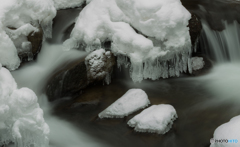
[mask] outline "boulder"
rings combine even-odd
[[[16,38],[12,38],[10,35],[10,37],[14,43],[18,51],[18,55],[21,61],[24,62],[30,61],[36,58],[38,53],[40,52],[42,44],[43,38],[43,31],[41,27],[39,25],[37,32],[30,32],[28,36],[20,35]],[[16,28],[8,27],[9,30],[16,30]]]
[[[100,49],[89,54],[85,59],[86,60],[79,60],[74,63],[66,69],[60,71],[54,75],[53,76],[47,84],[46,93],[49,99],[49,101],[53,101],[60,98],[66,97],[70,97],[75,98],[80,96],[81,94],[81,90],[82,90],[91,84],[95,84],[96,83],[105,81],[108,85],[110,82],[111,76],[110,76],[114,65],[116,61],[114,56],[111,52]],[[100,54],[97,52],[101,51],[101,53]]]

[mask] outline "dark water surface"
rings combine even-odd
[[[220,125],[227,122],[233,117],[240,114],[240,109],[238,100],[239,94],[232,94],[226,92],[221,95],[221,92],[228,91],[227,87],[231,89],[240,86],[233,83],[240,83],[239,77],[234,80],[235,76],[229,75],[234,79],[224,85],[224,82],[217,83],[223,79],[230,81],[225,77],[228,77],[227,73],[217,78],[211,77],[207,79],[195,78],[190,77],[176,78],[154,81],[144,81],[140,84],[135,84],[128,78],[129,74],[123,71],[119,71],[110,85],[95,85],[83,91],[83,95],[79,99],[65,101],[56,108],[54,114],[60,118],[69,121],[81,131],[95,138],[103,141],[110,146],[115,147],[206,147],[210,145],[209,139],[213,137],[214,130]],[[151,134],[147,133],[135,133],[132,128],[128,127],[127,122],[135,115],[141,112],[142,110],[122,119],[100,119],[96,116],[103,110],[124,94],[129,88],[141,88],[147,93],[152,104],[170,104],[174,106],[177,112],[179,118],[175,121],[171,130],[164,135]],[[212,29],[220,31],[224,29],[223,20],[227,20],[228,22],[239,21],[240,4],[238,1],[220,0],[182,0],[183,5],[192,13],[197,14],[200,19],[207,22]],[[62,21],[62,17],[65,17],[69,10],[63,10],[55,21]],[[72,27],[71,25],[64,33],[68,35]],[[75,16],[77,11],[73,11]],[[233,89],[233,93],[238,91]],[[71,141],[68,145],[71,146]],[[79,144],[80,147],[84,145]]]
[[[233,89],[240,87],[240,81],[239,74],[232,76],[227,72],[218,78],[210,77],[206,79],[197,77],[187,77],[164,79],[156,81],[144,81],[140,84],[135,84],[127,77],[130,75],[119,71],[110,85],[98,85],[92,86],[83,91],[82,96],[77,99],[62,101],[55,109],[53,113],[56,116],[69,122],[77,127],[76,131],[83,132],[96,139],[104,142],[108,145],[114,147],[206,147],[210,145],[210,140],[213,136],[214,130],[220,125],[227,122],[233,117],[240,114],[239,97],[238,89]],[[152,104],[170,104],[174,106],[178,114],[178,118],[169,132],[164,135],[160,135],[147,133],[135,133],[132,128],[128,127],[127,122],[135,115],[141,112],[142,110],[122,119],[100,119],[96,116],[103,110],[124,94],[129,88],[141,88],[147,93]],[[203,20],[207,21],[212,29],[219,30],[225,29],[222,24],[222,20],[232,21],[235,20],[240,20],[238,15],[240,11],[239,2],[235,1],[221,0],[182,0],[183,5],[190,11],[197,14]],[[75,19],[81,10],[69,9],[59,11],[55,20],[55,24],[53,30],[53,39],[47,42],[60,44],[63,40],[69,36]],[[63,140],[69,143],[68,147],[71,147],[71,140]],[[23,87],[28,82],[32,81],[24,81]],[[15,79],[20,74],[16,72]],[[82,144],[79,144],[79,147],[86,147]],[[40,83],[44,79],[38,79]],[[232,89],[232,93],[226,93]],[[27,77],[23,71],[23,76]],[[24,78],[20,77],[16,81]],[[234,95],[230,94],[236,92]],[[227,78],[231,78],[229,81]],[[223,94],[220,92],[226,92]],[[68,136],[68,134],[63,135]]]
[[[82,131],[96,138],[104,141],[111,146],[116,147],[163,147],[204,147],[210,145],[209,139],[212,138],[214,130],[220,125],[228,121],[233,117],[240,114],[240,109],[239,104],[229,100],[222,100],[205,88],[204,89],[206,82],[201,82],[192,78],[182,78],[178,79],[171,79],[155,81],[145,81],[140,84],[134,84],[130,81],[122,79],[114,80],[109,86],[94,86],[84,91],[81,98],[71,101],[66,101],[55,110],[55,115],[72,123],[78,127],[80,131]],[[132,128],[128,127],[127,122],[135,115],[141,112],[142,110],[122,119],[100,119],[96,116],[103,110],[124,94],[124,93],[131,88],[141,88],[147,93],[152,104],[170,104],[174,106],[177,112],[179,118],[175,121],[171,130],[164,135],[160,135],[147,133],[140,133],[134,132]]]

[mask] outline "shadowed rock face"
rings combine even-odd
[[[79,97],[81,94],[81,90],[87,87],[88,85],[93,84],[100,82],[103,82],[108,75],[103,76],[96,78],[89,76],[89,71],[85,63],[85,60],[79,60],[74,63],[66,69],[61,71],[60,71],[54,75],[53,76],[47,84],[46,93],[49,99],[49,101],[53,101],[60,98],[67,97],[73,97],[71,98]],[[100,71],[105,71],[111,74],[112,69],[115,64],[115,58],[112,53],[111,55],[108,59],[107,57],[104,65]]]
[[[195,44],[201,33],[202,27],[200,19],[194,14],[192,14],[192,16],[190,20],[189,21],[189,26],[188,24],[190,36],[191,38],[192,45],[196,45]]]
[[[28,41],[31,42],[31,46],[32,46],[31,52],[19,52],[18,55],[22,62],[25,62],[30,61],[36,59],[38,53],[40,52],[42,44],[43,38],[43,31],[41,27],[38,27],[39,31],[38,32],[34,32],[30,33],[27,37]]]
[[[27,39],[27,41],[31,43],[28,51],[22,50],[23,49],[18,50],[18,55],[21,61],[22,62],[26,62],[31,61],[35,59],[36,59],[37,55],[40,51],[42,46],[43,36],[43,31],[41,27],[38,27],[39,31],[37,32],[32,32],[27,36],[20,35],[20,37],[18,38],[23,37]],[[12,30],[16,30],[16,28],[11,27],[7,27]],[[13,41],[14,42],[15,40],[11,38]],[[21,40],[20,38],[20,42],[22,42]],[[16,49],[17,47],[15,43]]]
[[[41,27],[39,27],[39,31],[34,33],[30,33],[27,37],[29,42],[30,41],[32,44],[32,49],[33,59],[36,59],[38,53],[40,52],[42,44],[43,38],[43,31]]]

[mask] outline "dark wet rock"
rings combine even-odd
[[[11,35],[10,37],[14,43],[14,44],[18,51],[18,55],[21,61],[24,62],[30,61],[36,59],[38,53],[40,52],[42,44],[43,38],[43,31],[41,27],[37,27],[39,31],[37,32],[30,32],[28,36],[21,35],[20,34],[18,38],[11,38]],[[8,29],[12,30],[16,30],[16,28],[12,27],[8,27]],[[24,50],[22,47],[24,42]]]
[[[27,36],[28,40],[29,41],[30,41],[32,45],[32,50],[33,58],[34,60],[37,56],[37,55],[40,51],[42,46],[43,36],[43,31],[41,27],[37,28],[40,30],[37,32],[33,32],[31,33]]]
[[[53,101],[60,98],[66,97],[70,97],[75,98],[80,96],[82,92],[82,90],[91,84],[92,85],[93,85],[99,82],[102,84],[104,80],[105,80],[112,77],[108,77],[112,70],[114,65],[115,65],[115,58],[111,52],[109,59],[107,57],[104,66],[102,66],[100,70],[97,71],[101,72],[104,71],[110,73],[103,76],[95,77],[89,76],[89,72],[88,68],[85,63],[87,61],[83,60],[80,60],[76,62],[70,66],[65,70],[63,70],[55,74],[47,84],[46,93],[50,101]]]
[[[31,44],[30,52],[22,51],[24,52],[18,52],[18,55],[21,61],[24,62],[31,61],[35,59],[36,59],[37,55],[40,51],[42,46],[43,36],[43,31],[41,27],[38,27],[39,31],[37,32],[31,32],[27,37],[27,39]]]
[[[205,74],[209,72],[210,72],[211,68],[212,70],[213,64],[213,63],[210,59],[203,55],[197,55],[192,58],[197,57],[202,58],[204,62],[204,64],[203,68],[199,69],[195,68],[197,69],[193,70],[191,74],[189,75],[196,76],[200,76]]]
[[[195,44],[201,33],[202,27],[200,19],[198,16],[192,13],[192,16],[190,20],[189,21],[189,26],[188,24],[189,30],[189,31],[191,39],[192,45],[196,45]]]

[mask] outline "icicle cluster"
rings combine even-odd
[[[161,77],[165,78],[173,76],[179,76],[179,73],[185,71],[189,68],[189,72],[191,72],[191,66],[188,67],[191,53],[191,42],[188,27],[187,29],[188,22],[191,17],[190,13],[184,8],[179,0],[163,0],[159,1],[153,0],[146,1],[142,0],[92,0],[82,11],[79,16],[70,38],[64,42],[65,48],[67,50],[74,48],[78,48],[80,44],[84,44],[87,46],[86,51],[94,50],[95,45],[105,41],[112,41],[111,49],[114,55],[118,56],[118,65],[125,64],[125,66],[129,66],[130,64],[126,63],[124,57],[121,56],[126,56],[130,59],[131,65],[131,76],[134,82],[140,82],[144,79],[157,79]]]
[[[12,142],[18,147],[25,147],[29,146],[40,147],[47,147],[49,143],[48,137],[49,131],[49,127],[45,122],[43,116],[43,112],[38,103],[37,102],[37,97],[33,91],[27,88],[17,89],[17,85],[10,73],[6,68],[1,67],[0,63],[0,146],[5,145]]]

